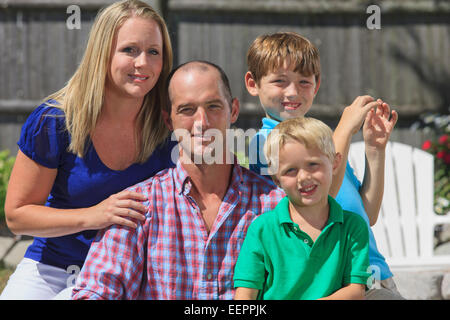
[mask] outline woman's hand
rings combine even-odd
[[[26,156],[19,149],[9,182],[5,204],[6,220],[9,228],[16,235],[28,235],[36,237],[57,237],[75,233],[86,230],[97,230],[115,224],[125,225],[133,228],[137,227],[136,221],[145,221],[146,207],[140,202],[146,200],[146,196],[135,192],[125,191],[112,195],[103,201],[92,207],[76,209],[61,209],[49,207],[44,205],[53,185],[58,169],[50,169],[40,165]]]
[[[148,208],[140,202],[147,200],[147,196],[136,192],[126,190],[110,196],[106,199],[98,204],[88,209],[85,213],[86,229],[100,229],[108,227],[111,225],[116,224],[126,226],[132,228],[136,228],[138,224],[134,221],[145,221],[145,214]]]

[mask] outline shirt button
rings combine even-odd
[[[308,239],[304,239],[304,243],[307,244],[309,243]]]
[[[210,280],[212,279],[212,274],[210,273],[207,274],[207,279]]]

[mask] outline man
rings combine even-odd
[[[239,112],[239,101],[232,98],[227,77],[219,67],[207,62],[195,61],[181,65],[169,75],[169,110],[166,122],[178,138],[180,157],[176,167],[165,170],[128,189],[145,194],[148,200],[142,203],[147,206],[146,219],[135,230],[116,225],[99,232],[92,246],[73,292],[73,299],[232,299],[234,292],[232,281],[235,263],[248,226],[260,213],[273,209],[285,194],[269,180],[239,166],[227,149],[226,131],[237,119]]]

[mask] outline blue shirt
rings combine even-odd
[[[384,257],[378,250],[374,236],[359,192],[361,184],[355,175],[349,163],[347,161],[346,169],[343,181],[337,196],[336,200],[341,206],[343,210],[354,212],[361,216],[366,222],[369,232],[369,262],[375,278],[379,267],[380,281],[392,277],[392,273],[389,268]],[[267,174],[267,161],[262,150],[266,139],[270,131],[280,122],[266,117],[262,119],[262,127],[249,143],[249,154],[250,169],[255,172],[261,174]],[[259,157],[255,160],[255,154]],[[253,158],[250,157],[253,152]]]
[[[369,262],[375,277],[376,277],[378,272],[375,268],[379,268],[380,278],[379,280],[383,280],[389,278],[393,275],[388,266],[383,255],[378,251],[377,244],[370,226],[369,219],[365,210],[360,193],[361,183],[355,175],[353,169],[347,161],[345,175],[342,184],[336,197],[336,200],[341,206],[345,210],[357,213],[365,220],[369,230]]]
[[[64,111],[42,104],[32,112],[23,126],[18,144],[21,151],[27,156],[41,165],[50,168],[57,169],[57,174],[52,188],[45,205],[50,207],[62,209],[74,209],[94,206],[111,195],[152,176],[160,170],[174,165],[171,159],[171,150],[176,143],[169,140],[157,148],[147,161],[142,164],[134,164],[124,170],[112,170],[103,164],[91,142],[88,146],[85,156],[81,158],[72,153],[67,151],[70,142],[70,138],[65,125]],[[47,238],[35,237],[33,242],[28,248],[25,254],[26,257],[42,263],[66,269],[71,265],[82,266],[92,241],[98,230],[89,230],[65,236]]]
[[[267,161],[264,155],[263,148],[268,135],[271,131],[279,122],[269,118],[265,117],[261,120],[263,124],[261,129],[257,132],[250,142],[249,147],[249,168],[256,173],[263,175],[268,175],[268,171]]]

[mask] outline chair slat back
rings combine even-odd
[[[415,172],[413,164],[413,150],[411,146],[399,143],[390,143],[391,148],[389,154],[386,151],[387,156],[392,157],[395,169],[394,174],[396,181],[396,186],[397,198],[399,202],[399,220],[404,248],[404,256],[410,258],[417,258],[419,254],[418,243],[418,231],[416,209],[416,205]],[[387,212],[388,216],[391,213]],[[425,171],[423,174],[427,174]]]
[[[434,238],[434,228],[433,219],[435,216],[433,204],[434,202],[434,159],[432,155],[424,151],[418,149],[414,149],[413,156],[413,160],[416,180],[415,181],[417,197],[416,196],[418,230],[419,234],[419,256],[426,258],[433,256]]]
[[[434,213],[434,159],[432,155],[422,150],[397,142],[389,142],[386,148],[385,177],[384,194],[378,221],[372,228],[378,249],[386,258],[389,265],[399,267],[423,265],[431,266],[444,265],[450,265],[450,255],[433,256],[434,244],[434,226],[438,223],[450,223],[450,215],[439,216]],[[365,168],[364,141],[352,143],[349,152],[349,161],[354,170],[357,177],[362,181]]]
[[[386,148],[385,172],[384,195],[379,217],[377,223],[383,222],[386,231],[387,245],[390,251],[386,252],[380,251],[386,257],[394,256],[399,257],[405,256],[405,246],[400,218],[400,202],[398,196],[397,177],[395,173],[396,169],[396,162],[392,156],[392,147],[389,142]],[[374,237],[378,240],[381,236],[375,232],[380,230],[374,230]]]

